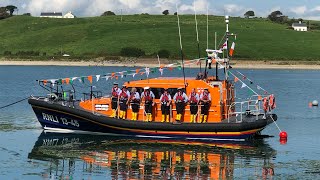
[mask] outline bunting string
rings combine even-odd
[[[107,82],[109,79],[113,79],[124,78],[128,76],[130,76],[134,78],[137,74],[142,75],[146,75],[148,78],[151,72],[152,73],[159,72],[162,77],[163,74],[165,69],[172,71],[175,67],[176,68],[181,71],[182,63],[178,62],[174,63],[165,65],[160,65],[160,67],[156,67],[152,68],[148,67],[135,69],[135,70],[122,71],[118,72],[114,72],[103,74],[91,75],[87,76],[71,77],[55,79],[49,79],[39,80],[39,82],[42,82],[45,86],[49,83],[53,86],[56,84],[73,84],[75,80],[77,80],[81,83],[84,83],[86,79],[91,85],[93,82],[97,82],[102,79],[106,79]],[[205,60],[204,58],[201,58],[197,59],[189,60],[185,61],[184,65],[189,65],[196,64],[198,65],[201,60]],[[95,81],[93,81],[93,78],[95,78]]]

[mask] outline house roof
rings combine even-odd
[[[62,12],[41,12],[41,15],[39,16],[62,16]]]
[[[293,23],[292,26],[299,27],[307,27],[306,23]]]

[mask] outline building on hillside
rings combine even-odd
[[[40,17],[55,18],[63,18],[62,13],[63,12],[41,12]]]
[[[71,11],[70,11],[64,15],[63,18],[75,18],[76,16],[74,14],[73,15]]]
[[[297,31],[307,31],[307,27],[306,23],[302,23],[300,20],[299,23],[294,23],[292,24],[292,28]]]

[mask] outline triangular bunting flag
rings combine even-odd
[[[73,78],[70,79],[70,84],[73,84]]]
[[[163,75],[163,70],[164,69],[160,68],[159,69],[161,76]]]
[[[43,83],[46,87],[47,81],[47,80],[43,80]]]
[[[87,78],[92,85],[93,78],[91,77],[93,76],[88,76]]]
[[[244,83],[243,82],[241,88],[247,87],[248,86]]]
[[[96,81],[98,82],[100,78],[101,75],[96,75]]]
[[[173,69],[173,67],[168,67],[168,68],[171,72]]]
[[[150,70],[147,66],[145,69],[145,72],[148,77],[149,76]]]
[[[71,83],[70,82],[70,78],[65,78],[66,85],[67,84]]]
[[[258,85],[257,84],[257,89],[259,90],[263,89]]]
[[[201,60],[200,59],[196,61],[196,65],[197,65],[201,64]]]
[[[224,69],[225,67],[223,65],[219,64],[218,67],[218,69]]]
[[[54,79],[52,79],[50,80],[51,84],[53,84],[57,81]]]
[[[116,76],[115,77],[118,81],[118,76]]]
[[[58,83],[62,84],[62,79],[58,79]]]
[[[84,83],[85,77],[82,76],[79,80],[81,83]]]
[[[135,77],[136,73],[134,73],[132,74],[133,78]]]
[[[137,75],[139,73],[140,69],[137,69],[135,71]]]
[[[107,76],[105,77],[106,79],[107,82],[110,76]]]
[[[121,78],[125,77],[124,76],[123,72],[120,72]]]
[[[115,73],[113,71],[111,74],[112,79],[115,75]]]
[[[238,82],[236,81],[240,80],[236,77],[234,77],[234,82]]]

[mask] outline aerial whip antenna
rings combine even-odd
[[[184,64],[183,49],[182,45],[181,32],[180,23],[178,9],[178,5],[176,4],[177,15],[178,25],[179,34],[180,46],[180,50],[181,56],[182,66],[184,81],[184,86],[186,87],[185,72],[184,68]]]
[[[198,27],[197,16],[195,3],[196,3],[194,0],[194,6],[195,20],[196,31],[197,41],[198,55],[199,60],[201,56],[200,52],[199,37]],[[201,60],[200,62],[200,73],[201,71]]]
[[[209,31],[208,33],[209,29],[208,20],[209,19],[208,16],[209,16],[208,11],[209,11],[208,8],[208,3],[207,5],[207,50],[209,47]],[[204,76],[206,79],[207,75],[207,71],[208,61],[208,56],[205,61],[206,62],[205,67]]]

